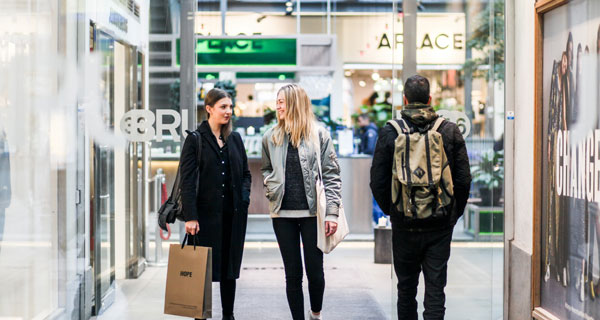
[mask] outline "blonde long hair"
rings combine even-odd
[[[285,119],[282,120],[277,117],[278,123],[274,130],[272,138],[274,145],[283,145],[285,133],[290,135],[290,141],[294,147],[298,148],[302,140],[311,140],[313,136],[312,131],[314,127],[315,118],[310,100],[304,89],[296,84],[289,84],[279,89],[277,96],[281,91],[284,94],[286,106]]]

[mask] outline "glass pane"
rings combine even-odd
[[[114,193],[114,154],[113,147],[94,142],[94,166],[93,170],[94,176],[94,202],[96,227],[95,232],[96,241],[94,250],[98,250],[95,256],[99,261],[94,264],[97,288],[96,295],[96,303],[98,304],[109,291],[113,283],[115,274],[114,263],[114,212],[115,208]],[[102,60],[102,77],[100,82],[104,96],[101,110],[104,125],[110,130],[114,130],[115,76],[115,46],[121,46],[105,33],[98,32],[98,50],[101,54]],[[96,305],[96,313],[102,306]]]
[[[69,187],[75,174],[74,161],[76,137],[77,109],[74,96],[65,92],[76,92],[75,73],[76,58],[72,49],[77,42],[75,29],[66,29],[74,24],[75,15],[65,16],[63,8],[72,1],[31,0],[27,1],[2,1],[0,5],[0,101],[0,282],[4,285],[0,295],[0,319],[47,319],[62,308],[68,313],[73,311],[72,304],[65,305],[65,301],[75,301],[71,288],[79,286],[74,280],[76,271],[70,257],[75,257],[76,235],[74,189]]]
[[[576,1],[566,3],[543,15],[543,56],[542,113],[543,117],[542,146],[542,170],[541,253],[539,262],[540,307],[558,318],[598,318],[599,312],[597,299],[600,286],[600,249],[599,180],[599,121],[598,104],[600,37],[600,27],[598,20],[600,13],[600,3],[596,1]]]
[[[503,197],[504,165],[503,161],[504,67],[503,63],[504,47],[504,1],[492,1],[484,3],[448,4],[418,3],[415,39],[417,48],[416,64],[418,74],[428,79],[430,84],[431,103],[437,114],[457,124],[465,140],[473,179],[469,198],[463,216],[457,221],[452,234],[451,252],[447,268],[446,303],[446,319],[463,319],[465,310],[475,319],[497,319],[502,317],[503,245]],[[419,313],[424,311],[423,302],[426,279],[421,276],[418,292]],[[402,53],[400,49],[395,61],[401,61],[405,69],[410,62],[402,61]],[[401,21],[397,29],[404,30]],[[402,31],[404,41],[408,35]]]

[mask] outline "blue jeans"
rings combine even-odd
[[[372,201],[373,203],[373,210],[372,208],[373,221],[377,224],[379,220],[379,218],[386,216],[379,206],[376,201],[374,197]]]

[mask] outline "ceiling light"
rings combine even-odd
[[[366,86],[366,82],[362,80],[360,81],[359,82],[359,86],[361,87],[365,87]]]

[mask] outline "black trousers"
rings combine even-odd
[[[232,229],[233,209],[229,205],[223,213],[222,247],[221,260],[221,272],[220,291],[222,310],[223,316],[229,316],[233,315],[235,298],[236,284],[236,279],[227,279],[231,243]]]
[[[323,297],[325,286],[325,282],[323,268],[323,254],[317,247],[317,226],[316,217],[311,217],[307,218],[277,218],[273,219],[273,226],[280,249],[284,265],[286,280],[286,293],[289,306],[294,320],[305,319],[304,308],[304,300],[302,284],[303,274],[300,241],[302,239],[304,255],[304,262],[307,275],[311,309],[314,312],[320,312],[322,308]]]
[[[231,243],[232,230],[233,208],[229,204],[223,214],[222,250],[221,276],[220,286],[221,302],[224,316],[233,315],[236,286],[236,279],[227,279],[229,262]],[[231,199],[231,204],[234,202]]]
[[[398,280],[398,298],[397,305],[398,319],[418,320],[416,295],[420,272],[423,271],[425,282],[425,290],[423,319],[427,320],[436,319],[444,319],[445,311],[445,295],[444,291],[447,281],[447,264],[450,254],[450,245],[452,237],[452,228],[430,232],[410,232],[399,230],[392,225],[393,253],[394,267]]]

